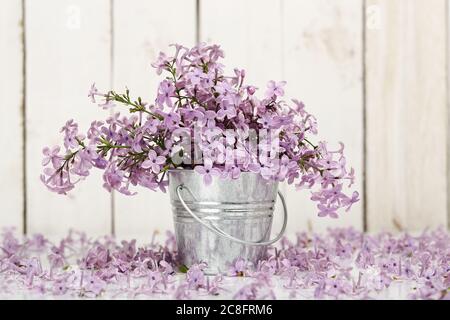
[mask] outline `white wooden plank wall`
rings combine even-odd
[[[367,82],[367,205],[368,224],[371,229],[404,229],[415,230],[447,224],[447,148],[446,37],[446,26],[447,16],[445,0],[417,0],[413,1],[393,0],[369,0],[368,5],[374,12],[378,11],[382,21],[378,28],[370,28],[367,32],[367,62],[366,66]]]
[[[59,130],[68,118],[73,118],[79,122],[80,130],[87,130],[93,118],[105,117],[104,111],[89,102],[87,93],[91,83],[95,81],[99,84],[110,85],[110,0],[80,0],[76,1],[64,0],[26,0],[26,41],[27,71],[26,77],[27,174],[27,223],[29,232],[44,232],[48,234],[63,234],[70,228],[85,230],[91,234],[103,234],[111,231],[111,204],[110,195],[102,189],[103,182],[99,171],[95,172],[66,198],[48,192],[39,179],[43,146],[50,144],[60,144],[62,140]]]
[[[61,143],[59,129],[69,117],[77,120],[85,131],[93,118],[104,118],[108,113],[89,103],[86,92],[94,80],[101,89],[123,90],[128,85],[132,95],[139,95],[147,101],[154,100],[158,78],[150,65],[160,51],[169,50],[167,45],[177,42],[191,47],[198,40],[221,44],[226,53],[225,62],[231,72],[233,67],[246,68],[248,81],[264,90],[268,80],[287,80],[286,99],[299,97],[319,120],[320,139],[345,142],[348,161],[355,167],[361,202],[338,220],[319,219],[307,191],[297,192],[292,187],[282,186],[290,210],[289,233],[306,229],[318,231],[331,226],[351,226],[372,231],[405,229],[412,230],[448,224],[447,195],[448,129],[447,118],[448,87],[448,0],[228,0],[165,0],[11,0],[4,3],[0,12],[0,131],[2,139],[9,142],[0,160],[0,201],[0,227],[11,226],[30,232],[44,232],[51,236],[61,235],[71,228],[84,230],[93,235],[115,232],[121,238],[137,237],[148,241],[153,230],[164,231],[173,227],[168,195],[141,190],[139,196],[129,197],[115,194],[111,197],[102,187],[101,172],[95,173],[67,197],[50,194],[39,181],[43,146]],[[280,226],[277,219],[274,231]]]
[[[1,205],[0,214],[0,228],[13,226],[22,231],[23,222],[24,200],[23,177],[23,132],[22,119],[23,97],[23,74],[22,5],[20,1],[9,1],[3,3],[0,12],[0,106],[0,135],[4,144],[3,150],[0,160],[0,201]]]

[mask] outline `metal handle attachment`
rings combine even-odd
[[[178,197],[184,208],[195,220],[211,231],[220,236],[222,236],[232,241],[243,244],[257,246],[263,246],[270,245],[276,242],[281,239],[285,231],[287,223],[287,208],[285,200],[282,194],[278,190],[278,195],[280,198],[283,206],[284,216],[283,225],[278,235],[274,239],[267,241],[248,241],[237,238],[227,233],[211,223],[207,223],[199,217],[189,208],[184,200],[181,195],[181,191],[184,187],[192,196],[192,192],[188,188],[181,184],[177,186],[176,190]]]

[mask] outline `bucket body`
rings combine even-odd
[[[199,218],[208,224],[212,224],[227,234],[239,239],[251,242],[266,241],[270,238],[274,208],[277,196],[278,182],[264,180],[259,174],[243,172],[238,179],[223,179],[219,177],[213,177],[211,185],[204,185],[203,176],[192,170],[170,170],[169,175],[169,189],[174,219],[175,234],[180,262],[189,267],[193,264],[201,262],[206,262],[208,266],[205,271],[208,274],[227,273],[237,258],[241,258],[256,265],[257,261],[265,257],[267,247],[238,243],[210,230],[200,223],[186,210],[177,193],[178,186],[183,186],[179,193],[188,208]]]

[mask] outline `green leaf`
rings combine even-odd
[[[186,272],[190,269],[185,265],[184,264],[179,266],[179,271],[182,273],[188,273]]]

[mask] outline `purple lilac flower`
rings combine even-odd
[[[233,299],[238,300],[256,300],[257,298],[258,290],[256,285],[252,284],[250,285],[244,286],[243,288],[239,289],[237,293],[234,295]]]
[[[151,64],[152,66],[153,67],[157,69],[157,74],[159,75],[161,74],[163,70],[167,70],[167,67],[169,63],[168,58],[165,53],[161,52],[160,51],[157,61]]]
[[[51,149],[47,147],[45,147],[42,151],[44,155],[45,156],[42,161],[42,165],[45,166],[51,163],[54,168],[58,168],[61,164],[61,162],[63,159],[59,154],[60,150],[60,146],[55,146]]]
[[[92,102],[106,109],[118,104],[127,106],[129,113],[126,117],[116,112],[104,121],[93,120],[86,134],[81,133],[76,122],[70,120],[62,127],[64,151],[57,147],[44,148],[43,171],[40,179],[50,191],[66,195],[95,168],[103,171],[104,186],[107,191],[115,190],[126,195],[136,194],[131,188],[135,186],[142,186],[152,190],[166,190],[168,182],[166,171],[175,168],[196,170],[208,184],[216,175],[222,179],[239,179],[241,172],[252,172],[272,181],[286,181],[300,189],[311,189],[312,201],[316,202],[319,216],[338,217],[341,209],[349,210],[359,199],[359,192],[348,193],[346,189],[353,185],[355,178],[355,170],[348,167],[342,142],[334,151],[324,140],[313,144],[311,136],[318,134],[317,119],[307,112],[304,103],[294,99],[288,103],[279,99],[284,95],[285,82],[269,81],[265,95],[258,98],[258,90],[254,85],[245,83],[246,71],[235,67],[231,75],[226,74],[221,60],[225,55],[219,46],[202,43],[192,49],[173,44],[174,54],[161,53],[152,65],[159,76],[164,71],[167,75],[159,83],[154,105],[139,99],[132,98],[128,89],[123,94],[112,91],[101,93],[94,84],[90,87],[88,95]],[[201,137],[188,145],[200,151],[200,158],[209,159],[200,163],[195,162],[196,158],[178,138],[177,132],[181,130],[188,136],[195,137],[195,128],[203,128]],[[260,136],[266,130],[272,131],[276,137],[269,139],[259,136],[260,145],[255,151],[251,146],[252,132]],[[259,151],[265,155],[258,156]]]
[[[175,95],[176,90],[174,86],[171,82],[167,80],[163,80],[160,85],[159,87],[158,94],[156,101],[158,105],[162,106],[165,104],[170,107],[174,106],[173,105],[172,100],[171,98]]]
[[[203,271],[206,265],[200,264],[196,265],[192,265],[189,269],[186,275],[186,279],[187,283],[189,286],[189,288],[197,289],[202,288],[206,286],[206,277]]]
[[[450,240],[448,232],[443,230],[427,231],[415,237],[385,233],[367,235],[352,229],[332,229],[322,236],[306,233],[299,233],[295,241],[282,240],[281,249],[269,248],[269,258],[258,262],[255,268],[240,259],[233,265],[230,274],[248,276],[251,282],[242,285],[234,294],[235,299],[258,299],[275,298],[271,287],[279,282],[284,293],[294,297],[297,290],[315,291],[315,297],[323,299],[336,298],[368,299],[378,297],[385,291],[399,283],[405,282],[409,291],[404,297],[416,299],[447,299],[450,286],[449,276],[448,251]],[[209,277],[204,274],[205,264],[191,266],[184,280],[177,286],[171,277],[176,269],[176,249],[173,245],[172,233],[168,238],[167,245],[161,246],[156,243],[137,249],[135,240],[117,243],[114,238],[108,237],[95,240],[89,239],[84,233],[72,232],[56,246],[46,241],[42,234],[20,240],[14,234],[14,230],[5,230],[0,237],[0,287],[3,292],[12,292],[12,288],[20,286],[32,293],[62,295],[75,297],[79,294],[87,296],[97,296],[110,290],[118,290],[125,295],[143,294],[151,296],[155,294],[168,294],[180,298],[192,298],[194,294],[220,295],[227,290],[222,288],[222,276]],[[72,267],[65,256],[64,251],[72,252],[73,261],[78,260],[81,271]],[[51,263],[41,266],[38,254],[47,255]]]
[[[210,185],[214,176],[219,177],[221,174],[220,170],[216,168],[213,168],[213,165],[211,160],[209,159],[205,159],[204,164],[204,166],[196,166],[195,169],[196,172],[203,176],[203,180],[205,184],[206,185]]]
[[[88,292],[92,293],[97,296],[101,294],[104,289],[105,289],[106,285],[105,281],[94,275],[89,275],[85,277],[84,282],[84,289]]]
[[[51,248],[51,252],[48,256],[48,259],[50,263],[50,277],[53,273],[53,271],[54,269],[63,267],[65,264],[65,259],[60,249],[54,246]]]
[[[181,118],[180,117],[177,113],[171,112],[167,114],[164,119],[164,125],[168,126],[167,127],[167,128],[172,129],[177,128]]]
[[[55,281],[52,287],[52,293],[57,296],[66,294],[68,290],[69,289],[64,281]]]
[[[286,83],[285,81],[277,82],[270,80],[267,85],[266,97],[271,98],[275,96],[276,97],[280,97],[284,95],[284,91],[283,87],[287,84]]]
[[[110,98],[105,98],[104,102],[97,105],[103,108],[101,109],[107,110],[113,108],[115,105],[113,101],[114,100],[108,99]]]
[[[149,150],[148,155],[148,160],[144,161],[141,166],[142,168],[147,169],[151,168],[152,171],[157,174],[161,171],[161,166],[166,162],[166,158],[162,156],[158,156],[156,152],[153,150]]]
[[[152,291],[159,288],[157,287],[163,283],[163,276],[160,271],[150,271],[148,275],[148,285]]]
[[[237,259],[232,266],[229,273],[232,276],[236,276],[241,277],[247,275],[248,275],[249,269],[249,264],[243,259]]]

